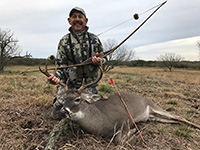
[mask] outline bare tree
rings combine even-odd
[[[30,52],[29,54],[27,50],[26,53],[27,54],[22,57],[26,58],[31,58],[32,56]]]
[[[122,46],[115,50],[114,52],[107,56],[107,61],[103,66],[104,73],[105,72],[107,72],[114,68],[114,66],[115,66],[123,62],[132,60],[134,58],[135,52],[133,50],[131,51],[130,52],[125,44],[124,46]],[[103,43],[104,49],[105,51],[109,50],[113,48],[117,45],[117,41],[113,39],[109,39],[107,40]]]
[[[13,37],[14,35],[15,34],[10,32],[12,31],[8,30],[2,30],[0,27],[0,71],[3,71],[5,66],[6,66],[7,62],[14,56],[19,54],[18,48],[20,47],[17,44],[18,40],[17,40]]]
[[[199,61],[200,59],[200,41],[197,41],[197,45],[199,52]]]
[[[177,55],[174,53],[167,53],[163,55],[161,55],[157,58],[158,62],[159,60],[160,62],[163,66],[168,68],[170,72],[171,70],[172,72],[172,69],[176,64],[184,59],[184,58],[179,55]]]
[[[199,56],[198,54],[199,60],[199,70],[200,68],[200,41],[197,41],[197,45],[199,52]]]

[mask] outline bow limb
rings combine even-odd
[[[122,41],[116,46],[112,49],[102,53],[104,54],[100,56],[101,58],[105,57],[113,52],[118,48],[127,40],[136,32],[151,18],[158,10],[159,9],[168,1],[164,1],[166,2],[161,3],[158,8],[151,13],[137,28],[130,34]],[[93,63],[91,62],[91,58],[88,58],[87,60],[83,62],[83,64],[84,66],[84,63],[89,62]]]

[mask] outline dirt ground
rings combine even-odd
[[[7,68],[5,73],[0,73],[0,150],[40,150],[44,149],[49,139],[49,134],[55,125],[60,122],[50,119],[50,113],[53,100],[56,94],[56,87],[47,83],[46,81],[46,77],[40,73],[29,73],[26,75],[18,75],[19,71],[25,70],[26,67],[18,67]],[[109,78],[113,78],[116,84],[120,90],[145,96],[151,99],[162,108],[172,114],[178,115],[190,121],[200,125],[200,71],[190,70],[178,70],[176,69],[171,72],[163,69],[153,68],[138,68],[116,67],[116,68],[105,74],[99,85],[99,94],[109,96],[116,92],[110,83]],[[61,150],[66,150],[70,149],[77,150],[94,150],[92,149],[102,150],[106,149],[113,150],[117,149],[122,150],[179,150],[200,150],[200,130],[184,124],[164,124],[156,122],[146,122],[137,124],[147,145],[145,146],[137,133],[130,139],[121,144],[116,146],[107,139],[89,134],[81,130],[79,126],[73,123],[69,124],[67,129],[62,133],[56,145],[56,149]]]

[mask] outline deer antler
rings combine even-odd
[[[98,66],[100,71],[100,73],[94,82],[88,84],[80,87],[78,90],[79,94],[80,93],[85,89],[88,87],[89,87],[99,82],[101,79],[103,75],[102,62],[101,60]],[[41,69],[40,65],[39,68],[40,72],[41,72],[48,77],[51,76],[48,71],[48,67],[47,69],[48,63],[49,58],[50,60],[54,60],[55,58],[55,56],[54,55],[50,55],[46,60],[45,67],[45,69]],[[61,82],[60,82],[59,83],[59,84],[65,87],[67,86],[63,83]],[[71,65],[72,67],[77,65]],[[58,67],[54,68],[57,69],[57,68]]]
[[[40,66],[39,65],[39,70],[45,75],[48,77],[51,76],[49,73],[47,68],[48,64],[48,60],[51,59],[49,60],[54,60],[55,58],[55,56],[54,55],[50,55],[46,60],[45,67],[46,68],[42,70]],[[65,83],[60,82],[59,83],[59,84],[65,87],[67,86],[64,84]],[[57,68],[58,67],[54,68],[57,69]]]
[[[99,66],[98,64],[99,70],[99,74],[95,81],[82,86],[78,89],[79,94],[80,93],[85,89],[88,87],[89,87],[99,82],[101,79],[103,75],[102,62],[101,60]]]

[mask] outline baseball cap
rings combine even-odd
[[[70,18],[74,12],[77,11],[81,13],[86,17],[86,13],[85,12],[82,8],[78,7],[74,7],[74,9],[73,7],[69,14]]]

